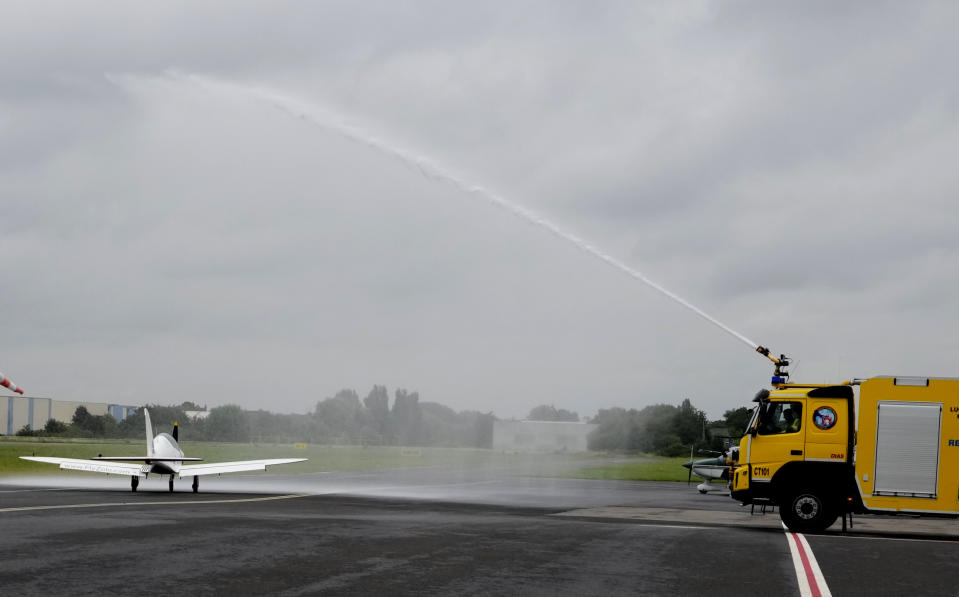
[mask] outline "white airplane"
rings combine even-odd
[[[106,457],[100,456],[90,459],[24,456],[19,457],[25,460],[56,464],[62,469],[131,476],[131,490],[136,493],[140,476],[147,478],[151,473],[157,475],[169,475],[169,491],[174,492],[174,478],[193,477],[192,489],[194,493],[198,492],[200,475],[217,475],[236,472],[264,470],[267,466],[300,462],[307,460],[303,458],[269,459],[184,465],[183,462],[199,462],[203,459],[186,457],[178,444],[178,424],[174,423],[173,434],[161,433],[154,437],[149,413],[144,407],[146,430],[147,456],[130,457]]]

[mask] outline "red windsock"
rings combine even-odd
[[[0,385],[9,389],[14,392],[18,393],[22,395],[24,393],[22,388],[18,387],[14,382],[0,373]]]

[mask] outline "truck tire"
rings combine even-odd
[[[792,532],[821,532],[833,524],[838,519],[838,513],[830,500],[826,499],[826,494],[820,488],[804,488],[786,494],[785,499],[780,500],[780,516],[783,522]]]

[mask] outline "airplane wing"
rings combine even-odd
[[[285,459],[266,459],[260,460],[238,461],[192,465],[184,465],[179,470],[179,477],[184,477],[220,474],[248,471],[264,470],[267,466],[300,462],[308,460],[304,458],[289,458]]]
[[[694,463],[692,467],[693,474],[705,480],[718,479],[728,480],[728,466],[705,464],[696,464]]]
[[[51,457],[33,457],[21,456],[20,458],[24,460],[56,464],[62,469],[129,476],[138,475],[142,474],[142,469],[143,465],[139,464],[122,462],[109,462],[93,460]]]
[[[155,462],[174,462],[197,461],[203,461],[203,458],[189,457],[158,457],[154,456],[120,457],[105,456],[101,457],[95,457],[91,460],[102,461],[117,461],[140,462],[150,463]]]

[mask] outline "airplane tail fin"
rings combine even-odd
[[[144,408],[144,413],[146,432],[147,454],[149,456],[153,456],[154,452],[153,445],[153,432],[152,425],[148,409]]]
[[[171,435],[175,441],[178,441],[178,422],[174,422],[173,430]]]

